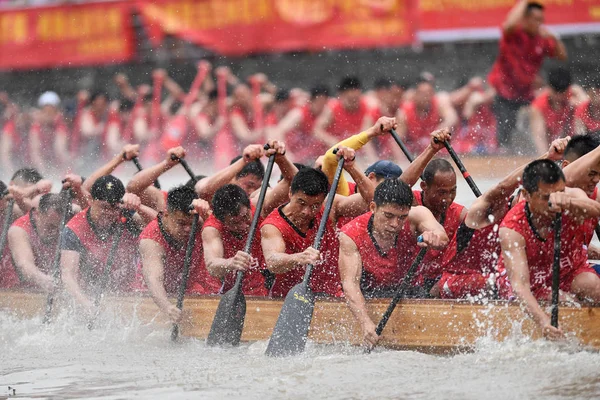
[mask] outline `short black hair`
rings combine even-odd
[[[531,194],[536,192],[539,188],[540,182],[546,184],[553,184],[565,179],[564,174],[557,164],[549,160],[535,160],[527,165],[523,173],[523,180],[522,184],[524,189]]]
[[[207,177],[203,175],[197,175],[196,174],[195,179],[190,178],[184,185],[184,186],[189,187],[193,189],[195,189],[196,182],[197,182]]]
[[[304,164],[296,162],[292,163],[295,165],[298,170],[299,171],[308,168],[312,168]],[[281,174],[279,180],[283,180],[284,177],[283,174]]]
[[[572,83],[572,77],[571,73],[568,69],[561,67],[557,67],[552,69],[548,72],[548,85],[554,90],[559,93],[563,93],[569,88]]]
[[[313,168],[307,168],[305,169],[299,170],[292,181],[290,189],[291,193],[294,194],[298,192],[302,192],[309,196],[316,196],[322,194],[328,195],[329,187],[329,183],[326,175],[320,170]]]
[[[233,184],[227,184],[216,191],[212,200],[212,206],[213,214],[219,221],[223,222],[227,216],[235,215],[235,216],[239,215],[241,207],[244,206],[250,208],[251,206],[248,196],[240,186]]]
[[[413,204],[414,196],[412,190],[409,185],[399,179],[386,179],[375,188],[373,201],[378,207],[384,205],[391,204],[403,207],[409,207]]]
[[[537,9],[543,11],[545,8],[543,4],[537,2],[531,1],[532,2],[528,2],[525,13],[528,14],[532,11]]]
[[[423,181],[428,185],[432,183],[437,172],[451,172],[455,173],[454,169],[451,164],[447,160],[443,159],[434,159],[427,165],[423,172]]]
[[[319,96],[324,96],[329,97],[331,92],[330,91],[329,87],[325,85],[319,84],[320,85],[316,85],[310,90],[311,99],[313,99]]]
[[[128,99],[122,99],[121,101],[120,99],[119,111],[122,112],[128,112],[133,110],[134,106],[134,102]]]
[[[242,178],[248,175],[253,175],[257,177],[261,180],[264,178],[265,170],[264,165],[258,160],[254,160],[254,161],[247,163],[237,175],[236,173],[236,178]]]
[[[5,183],[1,181],[0,182],[0,199],[4,197],[4,196],[8,194],[8,189]]]
[[[274,97],[275,102],[284,102],[290,99],[290,94],[288,90],[286,89],[279,89],[275,95],[275,99]]]
[[[597,138],[592,135],[576,135],[571,138],[566,147],[563,156],[564,159],[572,162],[573,161],[581,157],[595,149],[600,143]]]
[[[100,97],[104,97],[108,102],[109,98],[109,97],[107,93],[101,90],[96,90],[90,95],[89,102],[92,103],[98,98]]]
[[[30,184],[34,184],[38,182],[43,179],[43,178],[39,171],[35,168],[25,167],[27,168],[22,168],[16,171],[13,175],[10,181],[21,180]]]
[[[185,185],[169,190],[167,197],[167,210],[170,212],[181,211],[185,213],[189,213],[193,200],[197,199],[198,197],[195,191],[191,188]]]
[[[359,78],[355,76],[345,76],[340,82],[338,86],[338,92],[343,92],[349,90],[358,89],[362,89],[362,86]]]
[[[375,90],[384,89],[388,89],[392,86],[392,82],[391,79],[383,77],[379,77],[381,78],[376,79],[374,83],[374,88]]]
[[[51,193],[47,193],[40,198],[39,203],[37,208],[42,214],[46,214],[50,211],[54,211],[59,213],[63,211],[66,204],[64,197],[59,194]]]

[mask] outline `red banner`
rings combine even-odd
[[[274,52],[298,50],[322,51],[326,49],[361,48],[405,45],[412,43],[414,35],[414,22],[416,18],[415,0],[199,0],[162,0],[150,2],[140,0],[137,4],[155,44],[159,44],[164,34],[173,35],[225,55],[241,55],[258,52]]]
[[[0,12],[0,69],[22,69],[115,63],[129,61],[133,55],[133,31],[130,8],[126,2],[102,2],[77,5],[7,10]]]
[[[420,29],[425,31],[432,30],[454,30],[499,28],[503,22],[511,8],[516,4],[516,0],[420,0]],[[565,25],[582,26],[586,24],[600,23],[600,0],[546,0],[541,2],[545,5],[545,17],[547,25]]]

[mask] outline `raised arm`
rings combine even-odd
[[[368,207],[374,196],[375,186],[357,167],[355,163],[355,153],[353,149],[341,147],[336,156],[344,158],[344,169],[353,177],[359,188],[359,193],[353,194],[349,196],[336,195],[334,200],[330,217],[334,222],[341,217],[356,217],[368,211]]]
[[[139,156],[139,145],[133,145],[129,144],[124,146],[122,152],[116,155],[106,164],[102,166],[91,174],[85,181],[82,186],[84,190],[89,192],[96,180],[103,176],[111,174],[115,169],[125,161],[129,161],[135,157]]]
[[[54,282],[51,276],[44,274],[35,264],[35,260],[29,237],[22,227],[12,226],[8,232],[8,245],[10,250],[11,256],[17,270],[28,282],[32,282],[37,286],[46,292],[51,293],[54,289]]]
[[[436,96],[438,99],[438,105],[440,114],[442,118],[442,122],[438,126],[439,129],[451,129],[456,126],[459,121],[458,116],[454,108],[451,103],[448,95],[443,94],[439,94]]]
[[[502,29],[505,34],[511,34],[517,26],[521,21],[525,15],[526,10],[528,2],[528,0],[519,0],[508,13],[506,18],[502,26]]]
[[[298,171],[297,167],[286,157],[286,148],[284,144],[276,141],[269,142],[270,149],[265,152],[267,157],[274,153],[277,153],[275,160],[279,167],[283,178],[272,190],[267,191],[265,198],[261,214],[264,218],[275,209],[289,200],[289,192],[292,180]],[[258,189],[251,198],[252,203],[255,204],[258,199],[259,190]]]
[[[439,129],[431,133],[431,141],[425,150],[415,158],[413,162],[405,169],[399,179],[406,183],[410,186],[414,186],[422,174],[427,165],[440,150],[444,148],[444,142],[451,140],[451,132],[447,129]]]
[[[443,227],[435,218],[428,208],[421,206],[411,207],[409,214],[409,219],[411,223],[418,235],[422,236],[422,242],[417,243],[421,247],[429,247],[438,250],[445,248],[449,241],[449,239]]]

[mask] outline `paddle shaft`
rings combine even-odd
[[[196,176],[189,166],[186,160],[182,158],[178,158],[177,156],[173,155],[171,155],[171,159],[175,161],[179,161],[179,162],[188,174],[192,180],[193,180],[194,184],[198,182],[198,180]]]
[[[466,169],[464,165],[448,141],[444,141],[443,143],[454,162],[457,166],[476,197],[480,197],[481,193],[479,189],[470,175]]]
[[[401,150],[405,155],[409,162],[412,163],[414,160],[414,158],[402,140],[394,129],[393,128],[390,132],[390,133],[395,141],[397,143]],[[383,130],[383,126],[382,124],[382,128]]]
[[[60,270],[61,248],[62,242],[64,235],[64,230],[70,210],[70,202],[72,198],[72,192],[69,188],[65,193],[66,198],[62,215],[59,227],[59,235],[54,255],[52,267],[52,277],[55,285],[58,284],[60,277]],[[55,293],[53,290],[52,292],[48,294],[45,313],[43,321],[45,323],[49,322],[53,308]]]
[[[181,310],[182,310],[190,269],[196,236],[199,222],[199,215],[195,213],[192,223],[190,234],[187,245],[184,261],[181,284],[179,288],[176,306]],[[171,340],[176,341],[179,334],[179,325],[174,322],[171,332]]]
[[[251,224],[247,239],[244,248],[244,253],[250,254],[252,245],[258,226],[263,206],[264,201],[275,161],[276,154],[272,154],[269,158],[261,188],[254,215]],[[244,271],[237,271],[235,286],[241,288],[241,284],[244,275]],[[265,145],[265,149],[268,149],[268,145]]]
[[[7,240],[8,231],[11,225],[15,201],[14,199],[9,199],[6,209],[2,231],[0,238],[0,255],[3,253]]]
[[[399,288],[376,328],[377,335],[381,335],[388,321],[396,307],[398,303],[404,296],[405,292],[411,283],[414,275],[427,252],[427,248],[422,248],[416,257],[409,269],[406,275]]]
[[[138,171],[142,171],[143,169],[143,168],[140,163],[138,158],[137,157],[133,157],[131,161],[132,161],[138,170]],[[158,180],[155,180],[153,184],[157,189],[161,189],[160,182],[159,184]]]
[[[344,159],[342,156],[338,161],[337,167],[331,187],[329,191],[323,213],[316,236],[314,240],[313,246],[316,250],[320,249],[321,242],[325,232],[330,213],[337,190],[337,188],[343,169],[344,163]],[[304,285],[308,285],[314,268],[313,264],[307,265],[303,280]]]
[[[559,213],[554,222],[554,252],[552,274],[551,321],[551,325],[556,328],[558,328],[558,306],[559,298],[560,276],[560,259],[561,245],[562,213]]]

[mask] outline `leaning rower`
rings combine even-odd
[[[343,227],[340,237],[339,267],[344,293],[352,312],[362,328],[364,342],[368,346],[374,346],[379,338],[375,331],[376,326],[368,315],[365,298],[374,297],[392,297],[398,286],[403,280],[415,257],[419,247],[438,249],[444,248],[448,242],[448,238],[443,228],[428,209],[422,206],[413,206],[413,194],[407,184],[399,180],[386,180],[375,189],[374,199],[370,204],[371,211],[362,215]],[[417,243],[417,238],[420,234],[423,242]]]

